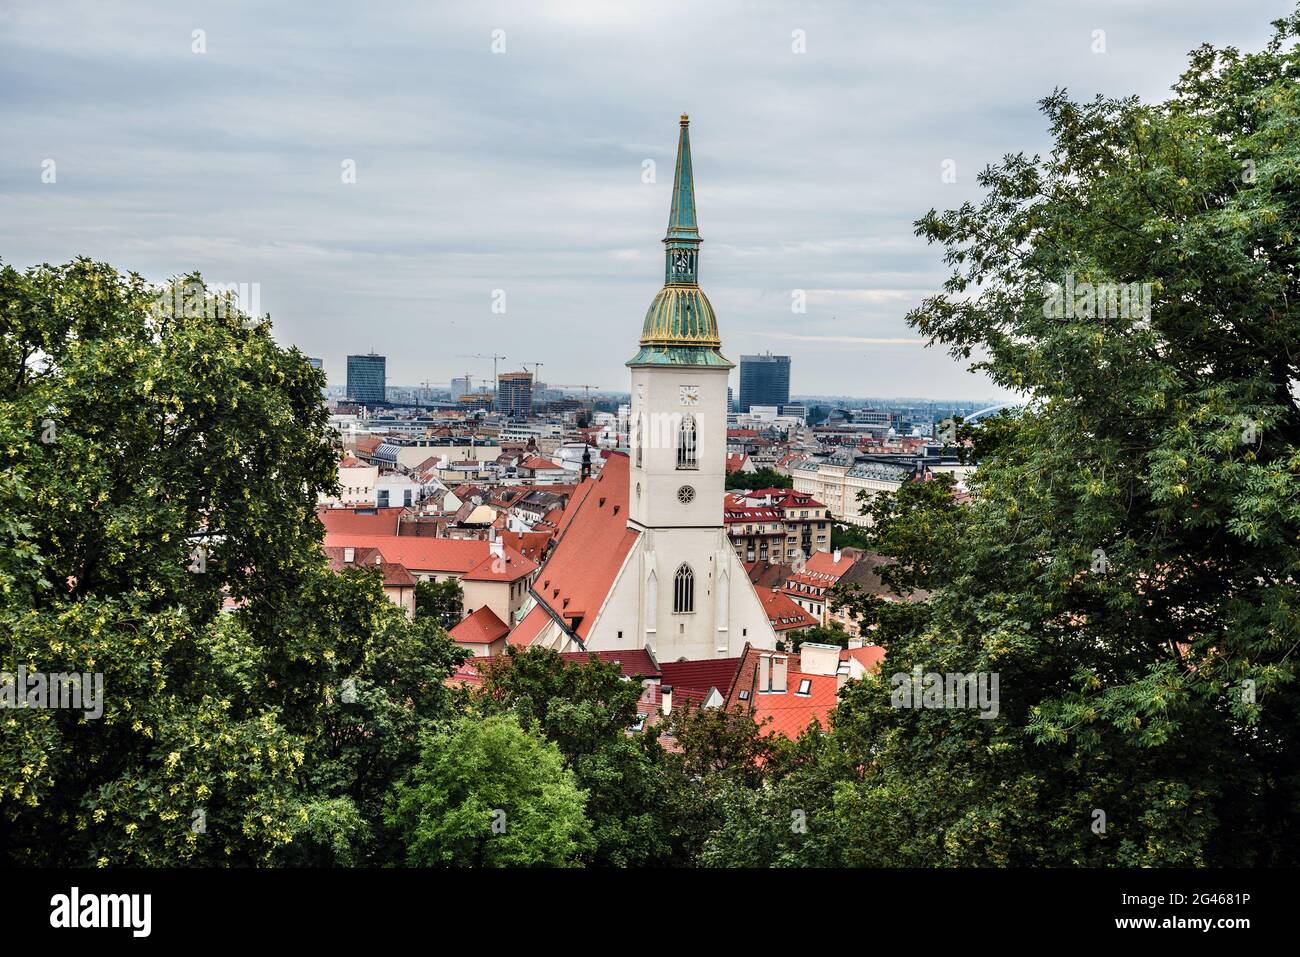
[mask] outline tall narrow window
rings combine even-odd
[[[639,468],[643,467],[642,441],[643,442],[642,414],[638,413],[634,420],[632,441],[635,452],[635,466]]]
[[[687,564],[683,563],[677,570],[674,581],[674,613],[688,613],[693,612],[694,587],[694,578],[692,570]]]
[[[697,432],[695,418],[690,415],[684,415],[678,430],[677,455],[677,469],[698,469],[697,454]]]

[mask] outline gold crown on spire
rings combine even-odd
[[[682,113],[680,117],[680,125],[685,127],[689,125],[689,117],[687,113]]]

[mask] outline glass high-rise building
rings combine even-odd
[[[385,401],[386,372],[386,357],[371,353],[367,355],[348,355],[347,360],[347,379],[346,392],[348,400],[368,404],[377,404]]]
[[[533,375],[527,372],[502,373],[498,378],[497,410],[513,415],[527,416],[532,413]]]
[[[768,354],[760,355],[742,355],[740,361],[740,385],[737,412],[744,413],[749,412],[752,406],[782,406],[789,403],[790,393],[789,389],[790,357]]]

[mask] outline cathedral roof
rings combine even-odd
[[[625,453],[610,455],[598,478],[584,481],[566,511],[558,541],[546,563],[533,581],[533,594],[554,620],[558,619],[574,634],[585,641],[614,584],[625,559],[637,539],[637,532],[627,526],[629,494],[629,460]],[[531,612],[521,628],[535,616]]]

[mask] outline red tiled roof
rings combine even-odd
[[[564,469],[562,465],[540,457],[533,456],[526,459],[519,464],[519,467],[530,470],[559,470]]]
[[[379,568],[383,577],[383,584],[387,587],[415,587],[417,581],[403,565],[385,560],[381,551],[376,548],[354,548],[352,562],[347,562],[345,547],[325,546],[324,550],[332,570],[337,572],[356,567],[371,569]]]
[[[459,665],[453,673],[445,680],[445,684],[452,685],[467,685],[480,686],[482,682],[482,673],[477,663],[490,661],[490,658],[477,657],[468,659]]]
[[[656,719],[649,723],[658,724],[657,713],[663,710],[663,690],[665,686],[673,687],[673,697],[672,706],[674,712],[690,707],[696,709],[701,708],[707,699],[709,692],[688,687],[675,685],[671,682],[663,681],[649,685],[638,704],[653,713]]]
[[[530,574],[538,568],[537,564],[524,556],[513,548],[502,544],[500,555],[489,554],[477,565],[464,574],[463,579],[469,581],[516,581]]]
[[[579,664],[587,663],[592,653],[602,662],[619,664],[625,677],[640,678],[658,677],[661,673],[648,652],[643,649],[627,649],[625,650],[609,650],[590,652],[585,651],[561,653],[560,657],[566,661]]]
[[[357,565],[376,565],[376,559],[382,560],[382,555],[378,548],[362,547],[353,549],[353,560],[350,564],[346,561],[345,548],[334,546],[324,546],[323,549],[332,571],[339,572]]]
[[[802,569],[791,574],[785,582],[784,591],[788,594],[808,594],[818,598],[832,587],[852,568],[854,563],[852,559],[841,554],[837,563],[834,553],[823,551],[815,551],[806,561]]]
[[[829,716],[838,702],[838,680],[836,676],[806,674],[800,671],[800,654],[787,655],[787,682],[785,692],[759,691],[757,687],[757,670],[762,650],[747,646],[734,684],[725,706],[729,709],[739,707],[746,709],[762,727],[763,735],[781,734],[792,739],[817,720],[824,729],[829,726]],[[801,682],[809,681],[809,694],[798,694]],[[747,700],[741,700],[739,694],[742,689],[749,692]],[[767,653],[780,655],[779,651]]]
[[[701,702],[711,689],[716,688],[725,696],[735,680],[741,657],[731,657],[677,662],[665,662],[660,665],[660,672],[664,683],[672,685],[676,689],[686,689],[699,692]]]
[[[459,643],[489,644],[507,635],[509,629],[487,605],[481,607],[449,630],[448,636]]]
[[[352,508],[337,508],[319,507],[316,513],[324,525],[327,534],[396,535],[398,531],[398,522],[404,510],[402,507],[394,507],[360,510]]]
[[[860,647],[843,650],[840,656],[842,661],[851,658],[858,661],[866,670],[871,671],[878,669],[885,656],[886,649],[878,645],[867,645]]]
[[[557,538],[563,535],[568,526],[580,509],[587,496],[599,480],[599,476],[581,483],[569,498],[563,509],[553,509],[544,516],[544,521],[554,521],[557,531]],[[554,517],[558,511],[558,518]]]
[[[339,468],[348,468],[371,467],[354,456],[349,455],[341,460],[339,464]]]
[[[383,584],[387,587],[407,587],[414,588],[418,582],[402,564],[383,561],[381,565],[383,577]]]
[[[726,468],[727,474],[734,474],[740,472],[744,467],[747,458],[743,453],[727,454]]]
[[[647,651],[637,649],[595,652],[583,652],[561,653],[560,657],[565,663],[579,665],[588,663],[593,653],[601,662],[618,664],[624,677],[633,678],[655,678],[660,675]],[[481,684],[483,668],[509,666],[511,659],[508,655],[491,657],[475,657],[468,660],[448,678],[448,683],[460,683]]]
[[[777,589],[771,589],[759,595],[773,629],[778,632],[815,626],[821,623],[809,614],[788,596]]]
[[[502,531],[498,537],[503,543],[521,553],[535,562],[539,562],[544,555],[552,536],[549,531],[523,532],[516,532]]]
[[[325,546],[379,548],[387,561],[395,561],[416,572],[442,572],[464,574],[484,562],[489,556],[489,545],[486,541],[436,538],[424,536],[342,534],[326,533]]]
[[[550,616],[540,604],[534,606],[530,611],[508,636],[508,644],[520,647],[527,647],[531,644],[551,620]]]
[[[763,729],[764,734],[782,734],[792,739],[817,720],[824,729],[829,726],[829,716],[838,703],[838,682],[836,676],[807,675],[795,669],[792,657],[788,671],[787,691],[783,693],[758,693],[753,696],[753,717],[757,723],[772,719]],[[809,682],[809,695],[803,695],[796,693],[804,680]]]
[[[835,552],[823,551],[815,551],[805,562],[804,571],[828,576],[836,580],[843,576],[853,565],[853,561],[842,553],[840,553],[837,562]]]
[[[534,592],[553,614],[569,623],[580,639],[587,636],[638,533],[627,526],[629,487],[629,462],[626,454],[618,453],[610,456],[598,479],[585,481],[572,499],[561,525],[561,537],[534,584]]]

